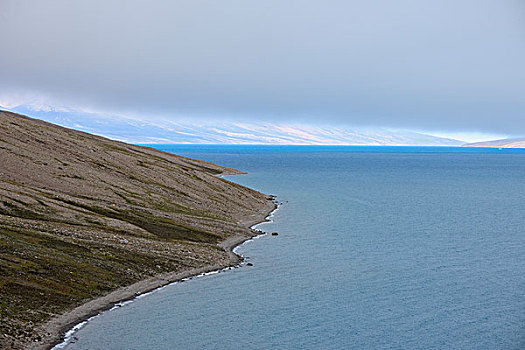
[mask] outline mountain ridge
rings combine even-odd
[[[83,113],[58,110],[40,110],[36,111],[26,106],[20,106],[11,109],[18,113],[30,114],[41,119],[67,127],[99,135],[113,139],[138,144],[172,143],[189,144],[269,144],[292,145],[376,145],[399,146],[459,146],[465,142],[457,140],[439,137],[411,131],[362,128],[352,128],[337,126],[325,126],[299,125],[286,123],[264,122],[204,121],[140,120],[119,116],[102,116],[95,113]]]
[[[503,148],[525,148],[525,137],[521,138],[517,138],[501,139],[496,140],[464,144],[463,147],[480,147]]]

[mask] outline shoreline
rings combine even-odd
[[[69,311],[54,317],[39,327],[47,335],[41,341],[31,344],[26,344],[29,349],[40,350],[59,349],[66,346],[73,334],[92,318],[105,312],[171,284],[195,277],[237,266],[243,261],[243,257],[235,253],[235,248],[256,237],[266,234],[255,228],[260,224],[269,222],[274,212],[280,207],[274,196],[270,196],[267,207],[262,209],[257,213],[240,221],[239,224],[252,230],[252,235],[238,235],[230,237],[217,245],[226,251],[229,259],[227,264],[219,263],[183,271],[162,273],[137,282],[128,286],[121,287],[107,294],[91,300]]]

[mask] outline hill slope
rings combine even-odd
[[[180,271],[207,266],[232,264],[230,254],[216,244],[232,237],[248,237],[254,234],[245,224],[260,220],[274,207],[266,195],[219,178],[216,174],[235,174],[239,171],[146,148],[121,143],[0,110],[0,306],[2,313],[0,348],[18,347],[22,341],[36,341],[44,336],[37,326],[58,314],[118,288],[167,271]]]
[[[525,148],[525,138],[511,138],[509,139],[504,139],[491,141],[472,143],[466,144],[462,146],[466,147],[484,147],[507,148]]]

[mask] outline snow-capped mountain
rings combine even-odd
[[[35,110],[27,106],[18,106],[9,110],[60,125],[122,141],[145,144],[150,143],[211,144],[286,144],[309,145],[366,145],[451,146],[460,145],[465,142],[452,139],[438,137],[416,132],[382,129],[372,129],[324,126],[302,125],[286,123],[258,122],[184,121],[162,120],[140,121],[129,117],[100,115],[95,113],[77,112],[71,112],[63,109],[57,110],[49,108]]]

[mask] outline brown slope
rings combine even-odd
[[[2,321],[0,325],[0,348],[19,347],[22,341],[33,341],[42,337],[37,326],[54,316],[118,288],[161,273],[183,271],[213,265],[226,265],[230,263],[228,253],[216,244],[233,237],[248,237],[253,234],[243,223],[260,219],[273,207],[268,196],[219,178],[216,174],[235,174],[239,171],[210,163],[177,156],[152,149],[123,143],[65,128],[9,112],[0,111],[0,303]]]

